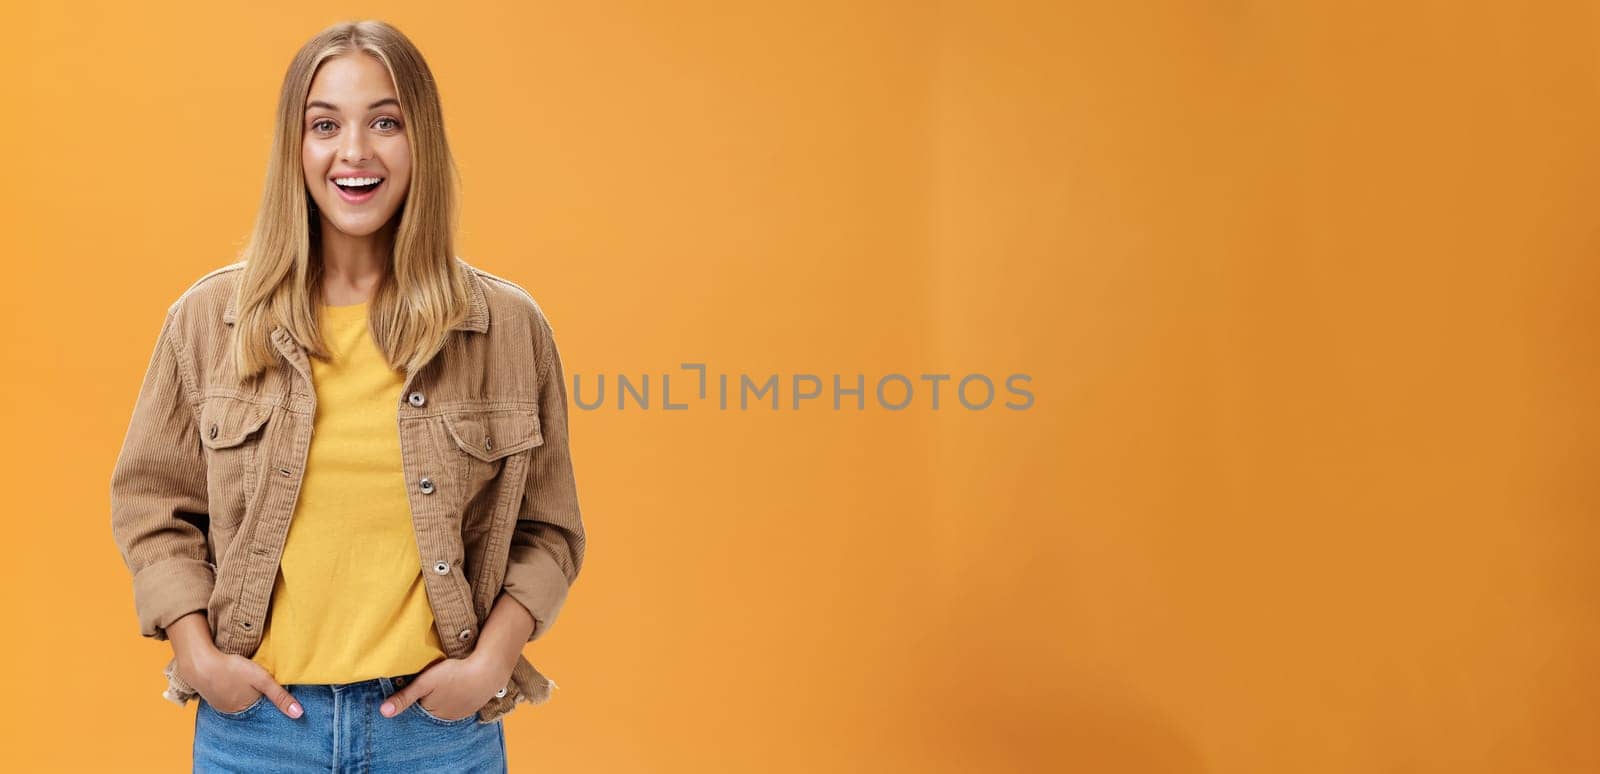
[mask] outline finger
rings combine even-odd
[[[303,713],[303,707],[295,700],[294,696],[263,670],[263,675],[253,685],[282,712],[290,718],[299,718]]]
[[[404,688],[393,693],[388,698],[380,707],[380,713],[386,717],[393,717],[401,713],[423,693],[417,689],[418,683],[414,682]]]

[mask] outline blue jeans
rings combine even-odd
[[[382,774],[389,772],[447,772],[505,774],[508,770],[502,719],[484,725],[475,714],[458,720],[440,720],[414,702],[396,717],[386,718],[377,711],[382,702],[415,675],[383,677],[345,684],[298,684],[285,686],[305,710],[300,718],[290,718],[263,697],[239,712],[221,712],[199,696],[196,714],[193,754],[195,772],[302,772]]]

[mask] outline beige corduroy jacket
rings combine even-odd
[[[170,305],[157,339],[111,479],[112,534],[132,576],[134,604],[141,635],[166,641],[166,626],[190,612],[205,610],[218,649],[249,657],[261,643],[281,554],[299,491],[312,435],[316,399],[307,353],[279,326],[271,338],[283,359],[263,377],[238,386],[226,341],[235,317],[234,293],[243,262],[217,268],[196,281]],[[518,285],[456,260],[470,280],[470,312],[440,353],[406,378],[396,419],[422,575],[441,644],[452,659],[468,655],[500,591],[523,603],[537,621],[529,642],[550,630],[582,565],[585,542],[568,442],[567,393],[553,331],[534,299]],[[479,722],[493,722],[522,702],[543,703],[555,684],[520,655],[509,684],[478,711]],[[165,697],[182,706],[198,694],[175,673],[175,657],[165,668]]]

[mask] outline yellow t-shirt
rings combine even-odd
[[[412,673],[444,657],[425,589],[401,459],[397,419],[405,372],[390,369],[368,331],[368,303],[323,308],[322,333],[334,361],[311,360],[317,407],[304,476],[279,568],[263,640],[252,658],[284,685],[304,683],[342,683]]]

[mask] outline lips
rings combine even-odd
[[[374,198],[376,191],[388,182],[386,178],[374,184],[346,187],[333,182],[333,184],[341,199],[348,203],[355,204],[364,203]]]

